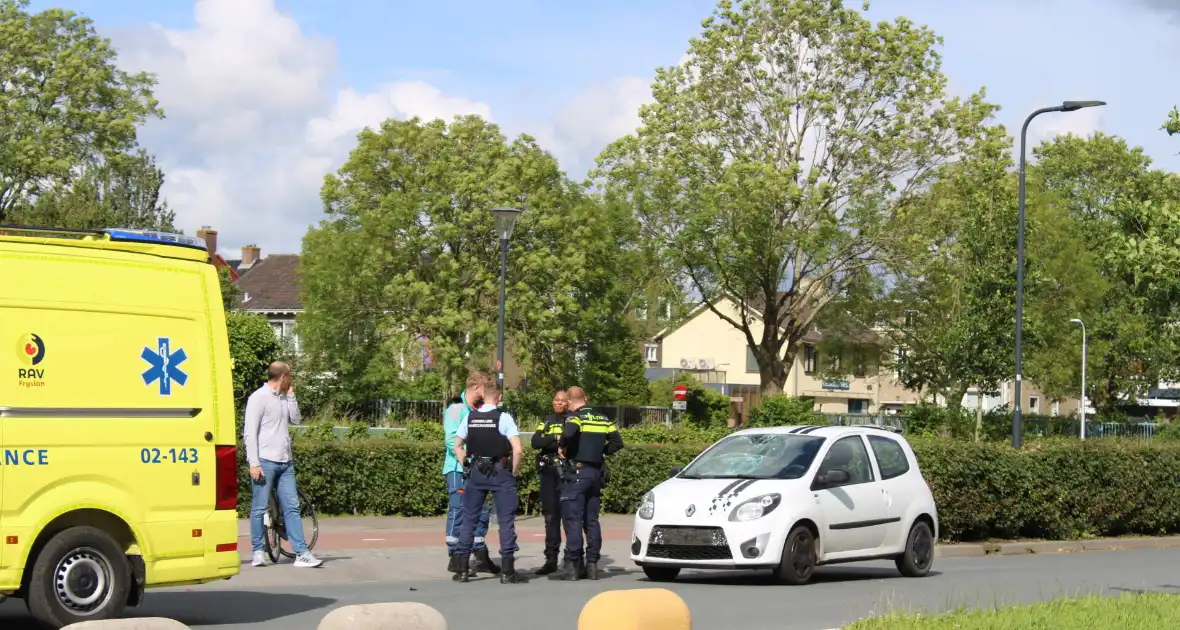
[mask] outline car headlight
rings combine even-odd
[[[648,492],[643,499],[637,514],[641,519],[650,520],[654,517],[655,503],[655,497],[654,492]]]
[[[773,511],[781,502],[781,495],[776,493],[759,496],[741,503],[730,513],[729,521],[746,522],[757,520]]]

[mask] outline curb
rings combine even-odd
[[[1159,549],[1180,548],[1180,536],[1172,537],[1138,538],[1112,538],[1077,541],[1028,541],[938,545],[936,549],[936,558],[959,558],[993,556],[1008,556],[1042,554],[1056,554],[1101,551],[1114,551],[1144,549]]]

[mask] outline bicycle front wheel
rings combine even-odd
[[[314,548],[318,539],[318,518],[313,506],[303,491],[299,488],[298,493],[300,508],[300,518],[302,525],[304,537],[309,551]],[[295,554],[287,536],[283,536],[277,546],[279,553],[288,558],[295,558]]]

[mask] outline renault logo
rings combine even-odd
[[[695,505],[690,504],[687,509],[685,513],[687,517],[691,517],[695,512],[696,508],[695,509]]]

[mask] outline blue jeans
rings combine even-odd
[[[445,474],[449,496],[449,501],[446,524],[446,542],[449,555],[455,555],[463,522],[463,510],[462,506],[465,486],[465,481],[460,472],[450,472]],[[485,502],[480,513],[480,517],[475,527],[474,534],[473,549],[477,550],[486,548],[485,538],[488,530],[490,517],[490,505]]]
[[[272,490],[277,488],[278,507],[283,511],[287,538],[297,556],[308,552],[301,521],[299,500],[297,492],[295,467],[293,462],[281,463],[263,459],[260,462],[263,473],[262,480],[252,480],[252,498],[250,518],[252,546],[254,552],[264,551],[263,517],[267,509]]]

